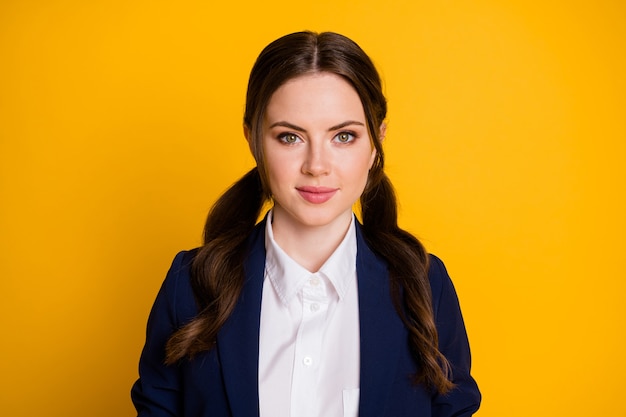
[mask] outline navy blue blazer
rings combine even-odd
[[[260,314],[265,258],[264,231],[266,222],[261,222],[250,236],[250,249],[245,265],[246,280],[237,306],[217,335],[216,348],[173,366],[164,366],[164,348],[169,336],[198,313],[190,282],[190,267],[195,251],[182,252],[177,255],[158,294],[148,320],[146,341],[139,363],[139,378],[132,387],[131,396],[140,417],[259,417],[258,364]],[[452,365],[455,389],[446,395],[434,395],[421,386],[412,385],[410,377],[416,370],[416,364],[409,348],[407,332],[392,303],[386,263],[374,254],[366,244],[357,224],[357,277],[358,281],[361,349],[359,417],[435,417],[470,416],[479,408],[481,396],[477,386],[470,374],[470,351],[465,329],[455,290],[442,262],[431,254],[429,276],[440,349]]]

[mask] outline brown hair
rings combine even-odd
[[[398,227],[396,197],[392,186],[384,171],[384,154],[378,131],[386,116],[387,107],[379,75],[370,59],[354,41],[335,33],[298,32],[280,38],[268,45],[260,54],[252,69],[249,80],[243,124],[249,131],[250,146],[257,165],[223,194],[210,211],[204,230],[204,245],[199,250],[192,264],[192,284],[200,312],[194,319],[175,332],[168,341],[166,363],[172,364],[181,359],[210,349],[214,346],[217,333],[234,309],[244,282],[243,262],[246,255],[246,240],[252,230],[269,195],[269,188],[261,143],[264,114],[273,93],[288,80],[310,73],[327,72],[341,76],[354,87],[362,102],[372,143],[376,150],[376,159],[370,171],[366,187],[360,199],[364,236],[371,249],[387,261],[393,297],[397,310],[409,332],[409,343],[419,365],[414,381],[444,394],[453,387],[448,361],[438,350],[438,335],[434,320],[428,276],[428,256],[424,248],[415,237]]]

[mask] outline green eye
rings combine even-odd
[[[300,139],[297,135],[290,133],[285,133],[281,135],[280,134],[279,138],[281,142],[288,144],[292,144],[297,143]]]
[[[342,143],[346,143],[351,142],[355,138],[354,134],[353,134],[349,132],[340,132],[335,138],[338,142]]]

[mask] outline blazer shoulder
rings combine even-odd
[[[428,274],[433,303],[433,307],[436,317],[443,299],[458,304],[457,294],[454,285],[442,260],[435,255],[429,253],[429,269]]]
[[[443,262],[440,258],[433,254],[429,254],[429,266],[428,275],[431,287],[433,293],[433,297],[442,290],[443,282],[450,279],[446,268]]]
[[[161,288],[160,295],[167,301],[167,310],[171,312],[173,316],[171,319],[178,327],[197,315],[198,311],[191,283],[191,266],[199,248],[190,250],[182,251],[177,254],[172,262]]]

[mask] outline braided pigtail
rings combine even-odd
[[[451,381],[451,369],[447,360],[438,349],[438,335],[433,315],[430,285],[428,277],[429,259],[425,248],[414,236],[397,226],[397,204],[394,190],[389,179],[381,170],[377,182],[366,189],[361,198],[361,203],[364,235],[371,248],[388,262],[392,291],[392,296],[397,309],[409,332],[409,343],[420,365],[418,374],[414,375],[414,383],[421,383],[438,392],[445,393],[454,387]]]
[[[192,357],[196,354],[212,348],[218,331],[233,311],[242,288],[244,280],[243,262],[246,254],[246,241],[257,221],[265,200],[258,171],[255,167],[245,175],[222,195],[213,206],[209,213],[204,231],[204,244],[199,250],[193,261],[191,272],[193,290],[200,312],[196,317],[173,334],[167,342],[166,351],[166,364],[172,364],[185,357]]]

